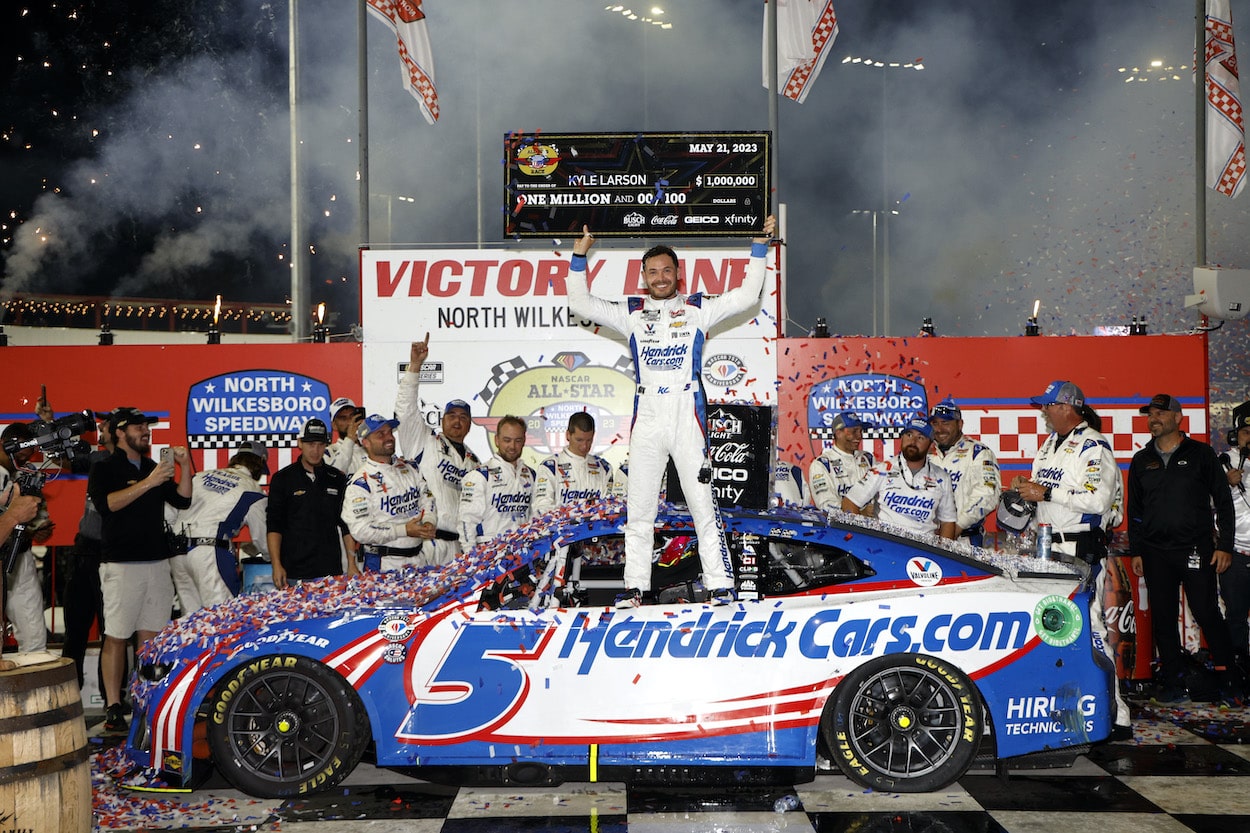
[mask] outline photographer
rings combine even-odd
[[[7,540],[17,526],[29,522],[37,516],[40,502],[38,498],[22,495],[19,485],[15,483],[0,490],[0,540]],[[8,660],[0,660],[0,671],[12,670],[16,665]],[[3,606],[4,594],[0,591],[0,606]]]
[[[159,464],[150,458],[151,442],[150,424],[159,420],[128,406],[114,410],[108,428],[118,448],[113,455],[91,467],[87,492],[103,519],[100,575],[105,608],[105,635],[101,658],[105,684],[106,719],[103,728],[110,733],[126,732],[127,725],[121,699],[123,664],[127,642],[136,632],[141,642],[149,640],[168,622],[175,594],[169,567],[170,548],[165,533],[164,504],[183,510],[190,505],[194,470],[186,447],[172,448]],[[176,483],[176,462],[181,471]]]
[[[6,564],[14,564],[5,577],[8,589],[5,608],[6,617],[12,624],[20,653],[45,652],[47,645],[47,632],[44,613],[44,595],[31,544],[47,541],[53,530],[43,499],[38,497],[38,513],[26,526],[28,532],[7,546],[18,546],[16,554],[6,553]],[[15,480],[19,469],[27,465],[37,449],[30,441],[34,439],[30,426],[24,423],[11,423],[0,434],[0,489],[6,489]],[[12,448],[18,444],[27,446],[11,453],[4,448]]]

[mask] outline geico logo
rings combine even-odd
[[[717,467],[713,469],[713,475],[715,479],[726,481],[733,481],[744,482],[749,479],[749,475],[747,471],[742,469],[726,468]]]
[[[719,224],[721,220],[719,216],[711,216],[691,215],[684,218],[684,222],[687,224]]]

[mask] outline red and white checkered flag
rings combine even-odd
[[[440,111],[437,92],[435,87],[432,54],[421,0],[368,0],[369,11],[377,18],[383,21],[396,35],[404,86],[417,100],[427,121],[432,125],[438,120]]]
[[[1206,180],[1208,187],[1235,198],[1244,187],[1246,171],[1245,136],[1230,6],[1229,0],[1207,0],[1205,57],[1207,77]]]
[[[829,50],[838,34],[838,24],[832,0],[768,0],[777,3],[777,56],[780,93],[786,97],[802,103],[820,71]],[[765,13],[763,61],[763,85],[768,88],[769,72],[767,57],[768,53],[767,6]]]

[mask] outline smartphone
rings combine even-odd
[[[172,452],[170,448],[166,447],[160,450],[160,459],[161,463],[168,462],[171,458]]]

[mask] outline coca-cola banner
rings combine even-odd
[[[713,489],[719,505],[763,510],[770,506],[773,413],[770,407],[739,404],[714,404],[707,407],[707,429]],[[677,475],[670,461],[667,477],[667,499],[676,502],[683,500],[683,493]]]

